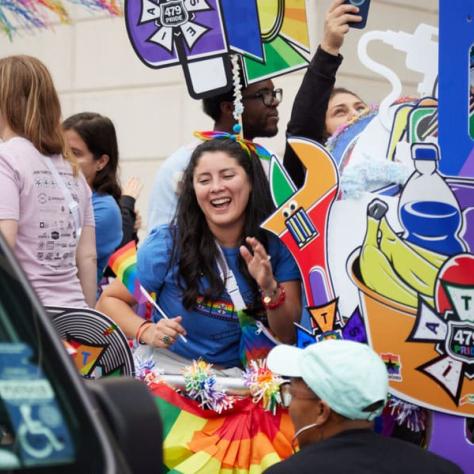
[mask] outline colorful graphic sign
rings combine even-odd
[[[391,94],[381,111],[372,110],[340,129],[328,142],[339,176],[334,183],[334,198],[323,207],[322,202],[332,188],[328,184],[326,193],[319,192],[323,183],[329,183],[326,162],[333,161],[329,153],[323,159],[315,152],[312,164],[303,153],[297,153],[307,169],[306,183],[296,193],[290,179],[273,162],[271,170],[271,183],[280,190],[272,194],[279,209],[263,226],[278,234],[294,255],[302,271],[310,312],[309,325],[297,326],[298,345],[302,347],[328,337],[347,337],[344,331],[357,313],[364,322],[368,341],[386,364],[391,393],[406,403],[432,410],[432,432],[427,431],[427,442],[430,449],[458,463],[469,473],[473,473],[472,456],[474,446],[471,441],[474,409],[474,187],[473,142],[470,137],[471,87],[466,80],[471,70],[471,51],[474,39],[471,21],[474,13],[474,1],[449,3],[440,0],[440,80],[437,88],[432,71],[436,58],[426,60],[436,49],[434,28],[422,24],[413,34],[391,32],[390,45],[407,52],[409,68],[423,73],[422,98],[398,99]],[[310,277],[313,267],[322,270],[332,292],[314,291]],[[318,217],[325,220],[323,226],[310,211],[320,206]],[[301,206],[306,192],[314,198]],[[373,37],[388,38],[386,32],[376,32]],[[327,288],[320,278],[316,288]],[[306,216],[297,216],[302,206]],[[312,244],[313,252],[303,254]],[[391,74],[392,86],[398,82]],[[447,19],[442,14],[449,8]]]
[[[338,186],[338,176],[336,167],[330,155],[324,147],[308,139],[292,138],[287,141],[308,170],[304,187],[294,193],[261,226],[274,233],[283,241],[295,258],[301,271],[305,291],[310,307],[326,304],[335,299],[327,263],[327,241],[326,237],[329,212],[332,204],[336,197]]]
[[[391,377],[391,389],[397,396],[428,408],[461,415],[474,416],[474,404],[462,402],[474,389],[474,348],[471,344],[474,327],[474,306],[470,305],[474,292],[472,277],[474,257],[464,252],[474,244],[467,230],[470,226],[463,222],[463,209],[456,198],[458,187],[453,186],[436,171],[436,145],[420,145],[414,147],[416,169],[403,188],[398,203],[399,219],[404,229],[403,233],[395,232],[385,214],[389,206],[380,197],[368,205],[366,235],[361,247],[349,258],[348,267],[358,288],[370,343],[381,354],[397,354],[403,367],[403,376],[399,379]]]
[[[182,63],[190,94],[194,97],[204,97],[210,91],[217,93],[230,89],[230,64],[228,58],[223,56],[228,50],[219,0],[167,0],[163,1],[139,0],[127,0],[125,4],[126,23],[130,40],[139,58],[150,68],[160,68]]]
[[[47,311],[52,316],[54,326],[60,335],[74,351],[71,356],[80,374],[87,378],[98,378],[106,376],[133,375],[135,371],[133,358],[127,338],[116,324],[106,316],[92,309],[82,309],[54,307],[48,307]]]
[[[257,0],[260,28],[263,45],[263,61],[247,56],[243,56],[244,70],[247,83],[252,83],[307,67],[308,63],[308,54],[310,49],[306,13],[305,0]]]
[[[293,71],[308,66],[309,41],[304,0],[240,0],[236,2],[232,0],[125,0],[125,8],[127,30],[134,49],[141,61],[149,67],[157,69],[178,64],[182,65],[190,95],[197,99],[225,92],[232,87],[229,54],[236,53],[242,56],[246,84]]]
[[[470,133],[471,99],[472,95],[470,86],[471,70],[471,49],[474,42],[474,30],[472,26],[472,20],[474,13],[474,2],[470,0],[439,0],[439,22],[440,32],[439,55],[439,144],[444,154],[449,158],[440,163],[440,170],[448,176],[474,177],[474,143]]]

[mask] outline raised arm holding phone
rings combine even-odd
[[[362,20],[357,6],[349,4],[344,0],[334,0],[328,10],[326,15],[323,38],[308,68],[294,102],[291,117],[287,127],[287,136],[297,136],[309,138],[321,143],[325,141],[329,134],[327,129],[326,114],[333,90],[337,71],[343,58],[339,53],[344,41],[344,37],[349,31],[349,25]],[[301,187],[304,181],[304,168],[292,149],[287,145],[284,157],[284,164],[286,168],[297,187]]]

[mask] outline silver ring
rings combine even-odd
[[[267,257],[267,261],[270,261],[271,259],[271,255],[268,255]]]
[[[171,339],[168,335],[164,335],[162,338],[162,342],[166,345],[170,345],[171,341]]]

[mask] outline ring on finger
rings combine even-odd
[[[162,338],[162,342],[166,345],[170,345],[171,343],[171,339],[168,335],[164,335]]]

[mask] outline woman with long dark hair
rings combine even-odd
[[[96,286],[95,282],[96,264],[94,221],[90,196],[91,192],[79,170],[76,160],[67,150],[60,122],[61,114],[59,99],[51,77],[47,69],[38,59],[28,56],[12,56],[0,59],[0,138],[4,141],[0,145],[0,230],[14,251],[27,276],[44,305],[79,307],[95,306]]]
[[[222,368],[239,366],[239,345],[241,333],[237,310],[245,309],[263,322],[280,341],[290,343],[295,341],[294,322],[300,318],[300,274],[289,252],[278,239],[259,227],[273,209],[268,183],[259,159],[237,140],[222,138],[205,142],[196,148],[184,176],[182,189],[174,224],[157,227],[140,248],[138,254],[138,272],[141,283],[146,290],[156,292],[158,303],[170,318],[146,322],[134,314],[131,308],[135,300],[120,282],[115,282],[104,291],[96,308],[113,318],[129,337],[135,337],[138,342],[155,348],[163,365],[170,359],[182,364],[191,359],[201,358]]]
[[[117,174],[119,157],[117,139],[114,125],[110,119],[97,113],[85,112],[73,115],[63,122],[63,127],[67,141],[80,166],[93,193],[92,198],[96,227],[97,275],[98,281],[100,281],[110,256],[122,241],[122,219],[119,204],[121,192]]]

